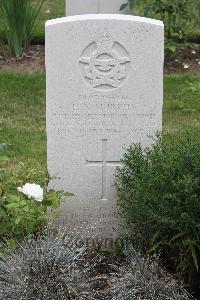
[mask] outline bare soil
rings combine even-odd
[[[13,59],[5,59],[2,52],[0,52],[0,70],[5,70],[17,72],[26,72],[30,73],[39,72],[43,72],[45,69],[45,54],[44,45],[32,45],[28,53],[24,54],[22,58],[18,59],[11,58]],[[176,74],[183,73],[192,73],[196,74],[200,73],[200,46],[196,46],[195,47],[189,46],[191,47],[182,48],[178,50],[176,54],[172,55],[165,56],[165,63],[164,70],[165,74],[178,73]]]
[[[5,59],[1,53],[0,54],[0,70],[5,70],[23,73],[24,72],[32,73],[37,72],[41,72],[45,70],[45,54],[44,45],[32,45],[27,53],[22,56],[22,58],[18,59],[13,58],[9,59]]]
[[[172,55],[167,55],[165,58],[165,69],[164,69],[166,74],[173,73],[192,73],[196,74],[200,73],[200,45],[194,46],[196,47],[189,46],[185,48],[181,48],[177,50],[176,54]]]

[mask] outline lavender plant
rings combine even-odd
[[[113,295],[112,300],[178,300],[186,300],[193,299],[184,289],[179,286],[175,280],[160,267],[156,259],[152,260],[146,259],[139,254],[132,246],[130,242],[126,242],[124,251],[128,262],[128,265],[123,266],[117,269],[117,276],[113,276],[111,279],[112,293]]]
[[[116,262],[109,264],[102,255],[95,248],[90,250],[85,242],[72,238],[77,233],[65,234],[56,234],[51,230],[47,230],[46,234],[27,238],[13,253],[6,246],[4,252],[0,257],[0,299],[13,300],[33,300],[37,299],[54,300],[132,300],[187,300],[191,299],[184,289],[180,288],[177,284],[176,281],[159,267],[156,261],[148,261],[135,251],[131,244],[127,242],[125,247],[126,261],[123,258],[119,267]]]
[[[78,243],[72,240],[71,236],[57,236],[52,233],[48,233],[48,234],[35,238],[28,238],[13,254],[9,251],[0,256],[0,299],[15,300],[23,300],[40,299],[51,300],[55,299],[64,300],[76,300],[89,299],[90,292],[92,294],[92,282],[91,275],[95,266],[95,263],[90,265],[86,261],[86,245],[78,246]]]

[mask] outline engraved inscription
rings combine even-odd
[[[145,137],[151,135],[157,130],[157,116],[159,113],[156,102],[150,107],[144,102],[142,110],[139,102],[131,99],[124,94],[123,99],[120,95],[121,102],[119,99],[115,98],[116,101],[109,101],[97,100],[95,95],[86,95],[82,98],[80,94],[80,101],[72,102],[64,109],[58,106],[57,111],[52,113],[51,117],[49,119],[51,127],[56,131],[56,135],[63,136],[72,135],[77,137],[97,136],[101,139],[109,139],[110,137],[127,134],[127,135],[131,134],[135,137],[139,134],[144,134]]]
[[[119,43],[114,41],[110,34],[104,32],[99,35],[95,41],[87,46],[83,52],[81,57],[79,61],[83,76],[86,81],[94,88],[105,90],[116,88],[127,78],[129,70],[130,64],[130,59],[128,53],[124,47]]]

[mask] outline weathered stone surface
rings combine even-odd
[[[152,144],[152,138],[156,132],[162,130],[163,68],[163,23],[159,21],[137,17],[118,15],[87,15],[83,16],[67,17],[46,22],[46,63],[47,85],[47,138],[48,168],[51,175],[58,177],[50,182],[50,188],[72,192],[76,195],[72,198],[66,201],[62,208],[69,224],[75,226],[94,228],[94,235],[106,238],[114,237],[118,222],[118,218],[115,211],[116,203],[116,192],[114,186],[114,173],[126,148],[135,142],[140,142],[145,146]]]
[[[120,8],[122,4],[126,3],[126,0],[66,0],[66,15],[69,16],[87,14],[98,14],[96,13],[103,14],[116,14],[121,13],[126,14],[130,13],[129,9],[127,8],[124,10],[120,12]]]

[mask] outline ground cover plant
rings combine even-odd
[[[200,129],[183,133],[179,136],[175,136],[171,139],[164,135],[158,139],[152,147],[143,149],[140,144],[133,144],[127,151],[123,159],[123,167],[117,171],[116,178],[116,184],[118,192],[118,202],[122,215],[127,219],[127,226],[132,234],[133,242],[143,253],[155,252],[166,265],[180,278],[193,287],[199,287],[200,277],[199,271],[200,263],[200,225],[199,221],[200,205]]]
[[[63,300],[80,299],[80,300],[89,298],[91,284],[90,283],[90,273],[92,274],[92,269],[93,265],[89,266],[86,262],[86,249],[85,245],[78,247],[74,241],[74,244],[71,236],[55,236],[55,233],[48,231],[36,237],[28,237],[13,253],[8,247],[4,248],[4,253],[0,258],[0,299],[9,299],[16,300],[20,299],[24,300],[37,299],[58,299]],[[83,261],[85,262],[83,267]]]
[[[4,255],[0,255],[0,299],[17,300],[45,299],[50,300],[56,299],[65,300],[104,300],[132,300],[136,299],[147,300],[187,300],[191,299],[184,289],[179,286],[175,280],[166,273],[163,269],[159,267],[156,261],[146,260],[139,255],[127,241],[124,251],[125,256],[121,257],[121,263],[120,265],[115,261],[109,263],[108,256],[99,252],[97,248],[88,248],[88,244],[73,237],[75,233],[69,234],[63,233],[62,227],[62,234],[55,234],[55,231],[46,230],[43,234],[36,237],[29,237],[13,251],[6,247],[4,249]]]
[[[171,275],[167,273],[164,269],[160,267],[157,260],[149,257],[144,258],[140,253],[134,249],[129,240],[125,240],[125,246],[123,251],[126,258],[128,262],[127,265],[120,266],[117,270],[118,275],[113,278],[111,276],[111,286],[113,285],[112,291],[113,295],[112,300],[131,300],[135,299],[148,300],[161,299],[159,300],[170,299],[181,299],[179,300],[193,299],[184,289],[180,287]]]

